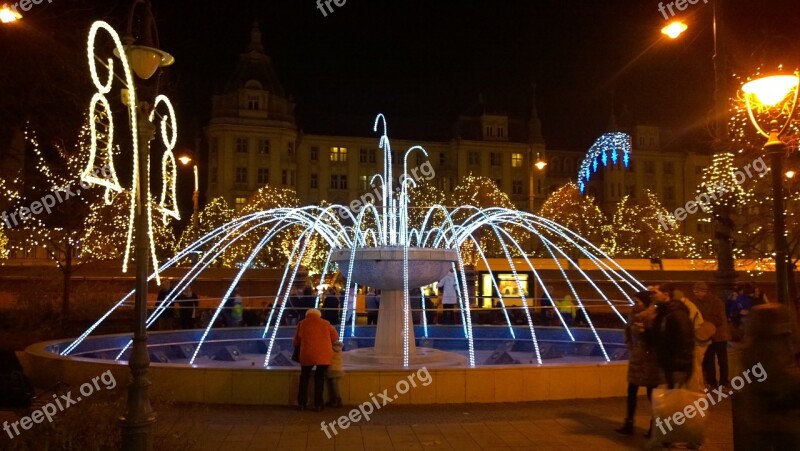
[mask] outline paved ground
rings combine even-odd
[[[369,422],[361,421],[329,439],[320,428],[320,422],[332,422],[348,412],[348,408],[328,409],[321,412],[298,411],[287,407],[194,406],[173,406],[159,413],[158,431],[186,443],[191,450],[396,450],[433,449],[482,450],[612,450],[643,449],[645,442],[642,436],[648,424],[649,402],[642,396],[636,421],[637,433],[634,437],[617,435],[612,429],[619,426],[624,415],[624,398],[504,404],[438,405],[428,406],[388,405],[374,414]],[[733,449],[730,403],[722,403],[711,408],[704,450],[729,450]]]

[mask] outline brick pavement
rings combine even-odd
[[[637,434],[633,437],[617,435],[612,429],[621,425],[625,407],[625,398],[493,404],[444,405],[415,406],[411,405],[389,405],[375,412],[369,422],[361,421],[329,439],[320,429],[320,421],[331,422],[348,412],[349,408],[327,409],[321,412],[298,411],[288,407],[205,406],[175,405],[159,413],[159,433],[177,437],[192,450],[420,450],[424,449],[459,450],[614,450],[643,449],[644,441],[641,435],[645,432],[649,418],[649,402],[641,396],[636,420]],[[703,450],[729,450],[733,448],[730,403],[723,403],[711,408],[709,425]]]

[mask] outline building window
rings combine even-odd
[[[248,174],[247,167],[238,167],[236,168],[235,177],[235,181],[236,183],[245,184],[248,182]]]
[[[369,155],[369,149],[363,148],[360,149],[359,162],[362,163],[368,163]]]
[[[294,143],[293,141],[289,141],[287,144],[287,151],[288,155],[293,156],[294,154]]]
[[[247,138],[236,138],[236,152],[239,153],[248,153],[248,142]]]
[[[247,98],[247,109],[250,110],[259,110],[260,108],[259,96],[257,95],[248,95]]]
[[[497,134],[499,138],[503,138],[504,136],[504,128],[502,127],[498,127],[497,132]]]
[[[319,148],[316,146],[312,146],[310,149],[310,160],[312,161],[316,161],[318,160]]]
[[[670,186],[666,186],[665,188],[664,186],[664,197],[666,202],[674,202],[675,198],[674,188]]]
[[[469,152],[468,156],[468,160],[470,165],[478,165],[480,164],[480,160],[479,153],[477,152]]]
[[[512,181],[512,194],[516,195],[520,195],[523,194],[523,184],[521,180],[516,180]]]
[[[312,173],[311,175],[310,173],[310,188],[313,189],[317,189],[318,187],[318,176],[316,173]]]
[[[335,162],[347,162],[347,148],[343,147],[330,147],[330,161]]]
[[[247,198],[243,197],[236,197],[234,203],[235,209],[237,212],[242,210],[247,202]]]
[[[292,170],[282,170],[282,184],[285,185],[293,185],[294,183],[294,171]]]
[[[663,171],[664,175],[672,175],[673,173],[673,163],[671,162],[664,162],[663,165]]]
[[[268,184],[268,178],[269,173],[268,168],[258,168],[257,173],[257,183],[262,184]]]
[[[444,166],[446,163],[446,155],[444,152],[440,152],[439,155],[439,164],[440,166]]]
[[[448,177],[441,177],[440,179],[441,189],[445,192],[449,192],[453,190],[454,188],[452,179]]]
[[[647,174],[654,174],[655,172],[655,163],[652,161],[644,161],[644,173]]]
[[[512,167],[522,167],[523,162],[523,158],[521,153],[513,153],[512,156]]]
[[[366,175],[363,175],[359,176],[359,189],[362,191],[366,191],[370,189],[370,186],[369,181],[370,177]]]
[[[270,143],[269,139],[260,139],[258,142],[258,153],[264,155],[270,154],[269,153],[270,147]]]
[[[368,162],[371,163],[375,163],[376,161],[376,150],[374,149],[370,149],[369,151]]]
[[[486,136],[488,137],[492,137],[492,128],[491,126],[487,126],[486,129]]]
[[[336,189],[347,190],[347,176],[343,175],[331,174],[331,180],[330,189]]]
[[[499,153],[491,152],[490,155],[490,162],[491,166],[499,166],[501,165],[500,160],[500,155]]]

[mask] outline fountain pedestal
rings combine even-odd
[[[345,278],[360,285],[381,289],[380,305],[374,347],[356,349],[343,353],[343,362],[351,367],[403,366],[406,330],[408,331],[408,346],[409,366],[465,366],[467,358],[457,353],[445,352],[431,348],[416,348],[411,311],[406,318],[405,305],[405,277],[407,273],[409,289],[421,287],[439,280],[449,271],[457,256],[455,250],[423,248],[408,248],[407,260],[408,270],[404,272],[404,248],[395,246],[356,249],[351,268],[351,249],[336,250],[332,254],[331,260],[337,263]]]

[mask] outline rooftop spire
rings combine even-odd
[[[254,19],[250,34],[251,36],[250,43],[247,51],[254,52],[263,53],[264,51],[261,34],[259,26],[257,19]]]
[[[536,83],[532,83],[531,112],[529,122],[529,139],[532,144],[544,144],[544,138],[543,136],[541,122],[539,118],[536,102]]]

